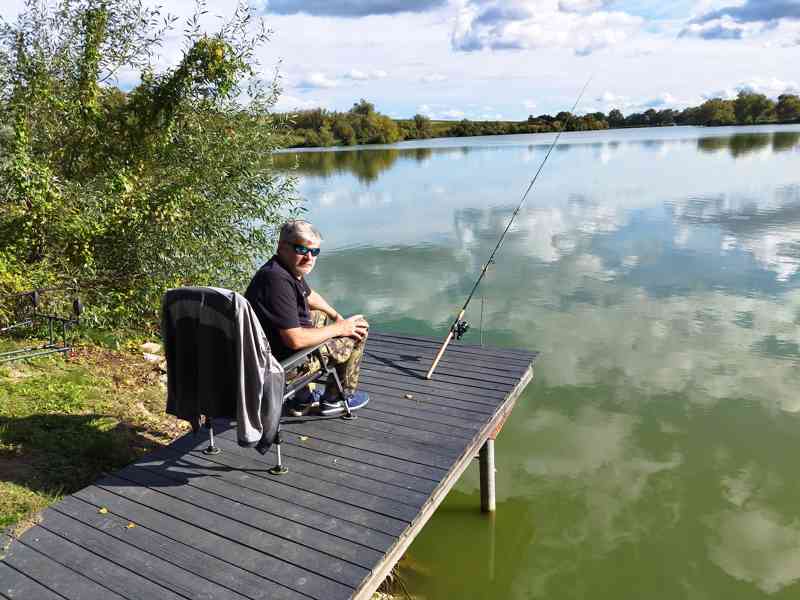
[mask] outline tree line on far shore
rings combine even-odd
[[[612,109],[609,113],[593,112],[578,116],[565,111],[553,116],[548,114],[532,115],[523,121],[435,121],[420,113],[409,119],[394,120],[376,111],[374,104],[362,99],[348,111],[342,112],[315,109],[280,115],[286,125],[284,144],[290,147],[316,147],[370,144],[387,144],[405,140],[450,137],[554,132],[560,130],[566,120],[566,131],[581,131],[617,128],[683,125],[712,126],[800,122],[800,96],[793,94],[783,94],[775,101],[763,94],[742,90],[735,99],[712,98],[700,105],[683,109],[646,110],[625,115],[618,109]]]

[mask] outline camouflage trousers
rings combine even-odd
[[[366,343],[366,336],[362,340],[346,337],[338,337],[330,339],[320,350],[328,363],[333,363],[345,394],[352,394],[357,388],[360,372],[360,364]],[[322,327],[331,323],[329,317],[321,311],[313,310],[311,314],[312,322],[314,327]],[[303,373],[309,373],[322,370],[318,358],[313,357],[299,369]],[[333,375],[329,375],[325,388],[325,395],[330,398],[336,397],[339,393]]]

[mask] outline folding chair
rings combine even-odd
[[[215,443],[213,422],[215,418],[236,418],[238,427],[241,423],[238,399],[230,397],[247,389],[263,399],[270,383],[264,376],[262,389],[258,389],[259,373],[255,373],[242,363],[242,338],[251,333],[258,342],[252,344],[256,350],[269,352],[269,346],[260,324],[246,299],[237,293],[220,288],[176,288],[166,292],[162,301],[162,329],[168,373],[168,401],[167,412],[190,422],[195,432],[199,429],[201,415],[205,417],[205,426],[209,435],[209,446],[202,452],[213,455],[222,451]],[[345,401],[343,415],[325,416],[282,417],[283,405],[306,385],[332,377],[342,396],[343,389],[334,365],[326,357],[324,342],[302,350],[279,362],[264,356],[255,358],[268,365],[278,363],[283,373],[298,371],[298,375],[290,380],[283,379],[275,439],[251,444],[243,444],[240,437],[240,445],[254,445],[258,451],[265,453],[269,445],[275,444],[277,463],[269,472],[278,475],[288,472],[282,461],[280,424],[336,418],[351,420],[356,418]],[[299,372],[312,357],[317,359],[321,369],[308,373]],[[261,423],[265,431],[267,423]],[[252,380],[242,381],[249,376]]]

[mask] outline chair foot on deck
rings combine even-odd
[[[284,466],[280,465],[276,465],[268,470],[268,473],[272,475],[283,475],[288,473],[290,471]]]
[[[206,449],[202,450],[203,454],[210,455],[216,455],[221,453],[221,449],[218,447],[210,445]]]

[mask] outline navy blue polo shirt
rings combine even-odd
[[[245,296],[253,308],[269,341],[272,353],[279,361],[295,353],[283,343],[279,330],[300,327],[311,327],[312,323],[307,298],[311,291],[304,278],[297,279],[279,262],[277,255],[273,257],[259,269],[248,286]]]

